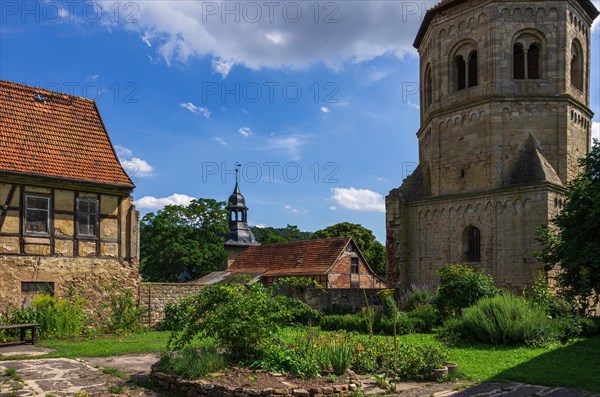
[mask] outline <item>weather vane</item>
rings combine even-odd
[[[235,163],[236,183],[237,185],[239,181],[239,169],[242,164],[236,161]]]

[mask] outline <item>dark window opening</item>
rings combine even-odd
[[[35,196],[31,195],[25,195],[25,233],[44,234],[49,234],[50,208],[50,198],[48,197]]]
[[[529,48],[527,55],[527,74],[526,78],[531,79],[540,79],[540,67],[539,63],[540,59],[540,47],[536,44],[532,44]]]
[[[468,78],[469,82],[468,86],[470,87],[477,86],[478,84],[478,58],[477,51],[473,51],[470,55],[469,60],[469,65]]]
[[[523,47],[520,43],[515,43],[513,51],[513,73],[514,79],[525,79],[525,57]]]
[[[359,273],[359,269],[358,258],[353,257],[351,258],[350,273],[353,274],[357,274]]]
[[[98,224],[98,201],[95,199],[77,199],[77,228],[79,236],[96,236]]]
[[[432,80],[431,69],[429,66],[426,71],[425,78],[425,98],[426,108],[428,108],[432,103]]]
[[[466,254],[468,262],[480,262],[481,258],[481,243],[480,230],[475,227],[470,227],[467,231],[467,250]]]
[[[580,53],[579,49],[574,43],[572,46],[571,71],[571,83],[573,86],[583,92],[583,76],[582,57]]]
[[[457,90],[462,90],[466,88],[466,66],[464,58],[461,56],[457,56],[454,61],[455,67],[455,78]]]

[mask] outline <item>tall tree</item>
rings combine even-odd
[[[228,230],[227,213],[225,209],[225,203],[210,199],[200,199],[191,202],[188,206],[170,205],[156,213],[149,213],[143,217],[140,227],[140,248],[141,254],[140,271],[145,281],[164,281],[173,282],[197,278],[217,269],[221,266],[227,257],[223,242],[223,236]]]
[[[598,305],[600,289],[600,143],[595,139],[590,153],[584,158],[579,161],[582,173],[569,184],[567,192],[567,198],[562,212],[553,218],[550,226],[546,225],[542,226],[538,229],[538,239],[542,244],[543,250],[536,255],[539,260],[547,264],[548,268],[556,268],[558,272],[558,282],[563,291],[568,298],[575,299],[584,310],[588,308],[591,300],[593,308]]]
[[[279,228],[267,227],[261,228],[254,226],[251,229],[257,240],[260,244],[287,243],[287,242],[307,240],[311,238],[311,232],[306,232],[302,231],[295,225],[288,225],[284,228]]]
[[[385,279],[386,268],[385,270],[385,247],[377,241],[372,231],[361,225],[344,222],[342,222],[317,231],[312,234],[312,239],[316,239],[336,237],[352,237],[354,241],[375,273]]]

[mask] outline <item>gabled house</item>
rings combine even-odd
[[[287,243],[249,246],[242,252],[224,272],[217,272],[195,282],[207,283],[231,280],[237,275],[247,275],[252,279],[268,286],[283,279],[292,277],[313,280],[323,288],[331,289],[350,288],[385,288],[385,282],[374,273],[356,245],[350,237],[302,241]]]
[[[104,287],[116,282],[121,286],[135,288],[138,283],[138,213],[133,206],[131,194],[135,186],[119,162],[95,102],[88,99],[0,80],[0,310],[28,305],[35,294],[50,290],[63,297],[71,289],[84,296],[94,305],[99,305],[105,292]]]

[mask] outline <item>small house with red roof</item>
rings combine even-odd
[[[209,284],[230,281],[241,274],[250,277],[251,281],[263,283],[267,286],[287,278],[311,280],[323,288],[385,288],[385,282],[374,273],[353,240],[349,237],[310,240],[276,244],[261,245],[257,242],[248,225],[248,208],[244,197],[241,192],[236,177],[236,184],[233,192],[228,201],[229,223],[230,231],[225,237],[225,248],[229,255],[222,271],[214,272],[192,282],[198,284]]]
[[[133,183],[120,164],[95,102],[88,99],[6,81],[0,81],[0,309],[27,306],[35,295],[49,290],[63,297],[71,290],[87,298],[92,304],[99,305],[107,287],[116,282],[121,286],[135,288],[138,283],[138,214],[132,202]]]
[[[246,274],[267,285],[275,283],[284,278],[296,278],[313,280],[323,288],[385,288],[385,282],[374,273],[350,236],[324,239],[300,241],[287,243],[250,246],[236,258],[227,270],[231,275]]]

